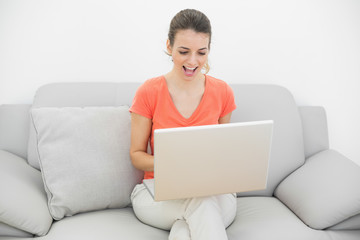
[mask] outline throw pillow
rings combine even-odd
[[[92,107],[36,108],[32,109],[31,113],[37,136],[38,142],[37,146],[41,170],[45,187],[48,197],[49,210],[53,218],[57,220],[61,219],[65,216],[70,216],[77,213],[110,208],[119,208],[126,207],[130,202],[130,195],[134,187],[141,178],[141,173],[133,168],[129,155],[131,122],[128,107],[123,106],[119,107]]]

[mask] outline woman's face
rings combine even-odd
[[[174,65],[173,70],[176,74],[178,76],[184,79],[189,80],[197,79],[200,73],[201,75],[201,70],[207,61],[209,52],[209,35],[205,33],[198,33],[192,30],[181,30],[176,33],[173,46],[171,46],[169,40],[167,42],[167,48],[169,53],[172,57]]]

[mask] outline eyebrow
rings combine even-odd
[[[190,48],[185,47],[181,46],[177,48],[187,49],[185,50],[190,50]],[[199,50],[207,50],[207,47],[202,48],[198,49]]]

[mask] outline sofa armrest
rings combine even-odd
[[[4,223],[10,226],[26,232],[40,236],[45,235],[48,231],[52,223],[52,218],[49,212],[47,202],[47,198],[42,180],[41,173],[27,164],[25,160],[15,155],[5,151],[0,150],[0,222]]]
[[[27,159],[27,148],[29,135],[29,131],[30,121],[29,112],[31,105],[29,104],[7,104],[5,105],[0,105],[0,149],[6,150],[23,158]]]
[[[333,150],[325,150],[307,159],[304,165],[290,175],[280,183],[274,193],[276,197],[288,207],[304,222],[310,227],[316,229],[324,229],[332,226],[360,213],[360,190],[359,186],[360,180],[360,166],[359,166],[339,153]]]
[[[305,157],[307,158],[319,152],[329,149],[328,129],[327,124],[326,113],[324,108],[319,106],[299,106],[299,111],[301,118],[303,130]]]

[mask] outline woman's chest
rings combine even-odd
[[[171,95],[171,100],[173,105],[175,109],[183,118],[188,119],[194,114],[199,107],[204,94],[200,93],[196,95],[185,95],[187,94],[180,95],[182,94],[176,95]]]

